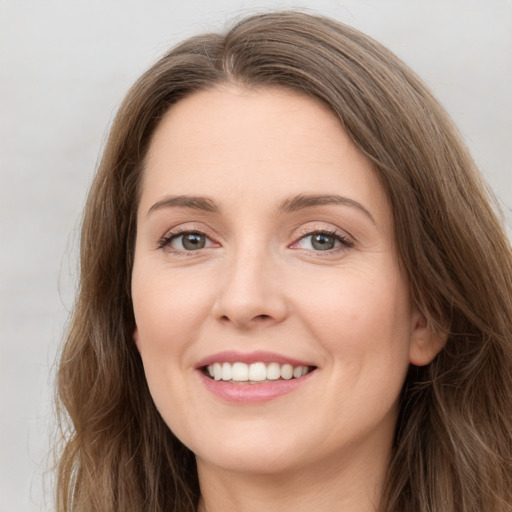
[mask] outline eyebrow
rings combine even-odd
[[[376,221],[369,211],[360,203],[352,199],[337,195],[329,194],[300,194],[300,195],[287,199],[279,206],[278,210],[285,212],[294,212],[303,209],[326,205],[342,205],[352,207],[357,209],[365,215],[376,225]]]
[[[186,208],[214,213],[218,212],[220,210],[217,206],[211,199],[204,197],[181,195],[177,196],[168,196],[152,205],[148,211],[148,215],[153,212],[163,208],[176,207]]]
[[[365,207],[355,200],[341,196],[332,194],[301,194],[284,200],[277,209],[278,212],[292,213],[304,209],[327,205],[341,205],[356,208],[366,216],[376,225],[375,219]],[[219,213],[219,208],[214,201],[206,197],[182,195],[176,196],[167,196],[150,207],[148,214],[163,208],[176,207],[185,208],[213,213]]]

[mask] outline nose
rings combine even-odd
[[[287,316],[288,310],[282,274],[277,267],[271,256],[261,252],[256,253],[242,250],[229,262],[229,268],[223,276],[219,276],[220,282],[219,291],[213,309],[214,316],[220,321],[226,324],[230,324],[239,329],[246,330],[255,328],[259,326],[268,326],[281,323]]]

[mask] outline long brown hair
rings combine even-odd
[[[166,111],[183,97],[228,81],[251,87],[280,86],[307,94],[327,105],[362,152],[372,161],[392,203],[399,256],[410,283],[411,295],[434,329],[448,334],[446,346],[428,367],[411,367],[403,391],[392,457],[380,508],[387,512],[512,512],[512,258],[510,244],[492,208],[485,185],[449,117],[414,73],[385,48],[358,31],[329,19],[296,12],[278,12],[245,18],[225,34],[210,34],[191,38],[171,50],[138,80],[126,97],[116,117],[85,209],[81,241],[81,269],[79,293],[58,372],[58,396],[65,430],[58,474],[58,511],[194,511],[197,505],[199,487],[193,454],[174,437],[157,412],[148,391],[139,355],[132,338],[134,326],[130,289],[139,183],[147,149],[156,126]]]

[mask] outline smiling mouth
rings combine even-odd
[[[287,380],[298,379],[314,371],[317,367],[301,365],[295,366],[289,364],[282,364],[275,362],[268,363],[258,362],[248,364],[241,362],[237,362],[231,363],[227,362],[219,363],[221,362],[202,367],[203,374],[212,380],[219,381],[224,381],[234,383],[257,383],[274,382],[280,380]]]

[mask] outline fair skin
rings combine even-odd
[[[134,337],[143,362],[151,394],[162,417],[179,439],[196,454],[201,490],[200,511],[216,512],[305,511],[310,510],[364,512],[376,510],[389,458],[397,414],[398,398],[409,364],[428,364],[440,347],[421,314],[411,303],[408,287],[397,258],[390,205],[372,167],[347,136],[332,113],[313,99],[281,89],[246,90],[232,84],[195,94],[173,106],[156,129],[146,160],[138,216],[132,288],[136,328]],[[252,363],[255,373],[243,376]]]

